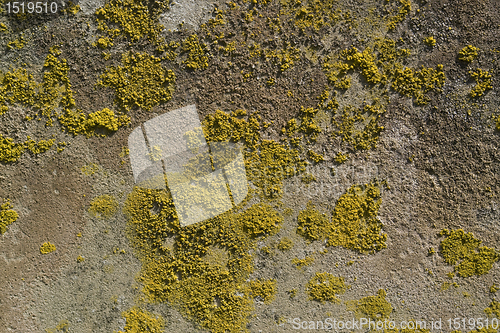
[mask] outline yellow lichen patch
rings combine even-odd
[[[13,223],[17,220],[19,216],[17,212],[12,209],[13,207],[10,202],[9,200],[4,200],[4,201],[0,206],[0,235],[5,233],[7,230],[8,225],[12,224]]]
[[[3,163],[16,162],[20,158],[23,153],[25,148],[23,143],[14,143],[12,138],[5,137],[0,133],[0,161]]]
[[[334,159],[338,164],[341,164],[346,161],[349,157],[349,155],[347,154],[343,154],[342,152],[338,152]]]
[[[281,0],[282,9],[281,10],[281,14],[290,15],[295,25],[303,31],[307,29],[312,29],[316,31],[325,26],[334,26],[342,17],[342,11],[336,7],[339,1],[333,0],[313,0],[303,3],[298,0]]]
[[[272,49],[265,49],[264,52],[267,59],[271,60],[280,67],[281,73],[292,67],[300,58],[300,51],[298,48],[291,46],[289,42],[284,44],[283,48],[277,49],[276,50]]]
[[[8,109],[8,104],[12,105],[18,103],[40,109],[42,115],[47,117],[46,125],[53,125],[52,114],[56,107],[61,105],[65,107],[70,107],[74,106],[73,91],[68,77],[69,67],[65,59],[58,59],[61,53],[56,46],[50,48],[44,64],[43,81],[39,83],[35,81],[32,74],[28,73],[26,69],[22,68],[17,68],[5,73],[0,73],[0,114],[5,113]]]
[[[314,261],[314,257],[310,256],[308,256],[303,259],[293,258],[292,260],[292,264],[296,265],[296,267],[300,269],[313,263]]]
[[[163,319],[160,315],[155,315],[145,310],[135,307],[121,314],[126,320],[125,331],[120,331],[117,333],[141,333],[145,332],[152,333],[163,333],[164,331],[165,323]]]
[[[85,164],[82,168],[81,166],[81,172],[87,176],[92,175],[98,171],[99,170],[99,166],[97,164],[93,163],[92,164],[86,165]]]
[[[368,296],[363,298],[358,301],[350,301],[346,302],[347,308],[350,311],[354,311],[357,317],[364,317],[368,316],[370,319],[377,320],[382,320],[387,319],[393,310],[391,304],[385,299],[386,293],[383,289],[380,289],[376,296]]]
[[[500,303],[494,300],[490,303],[489,307],[484,310],[484,311],[487,315],[491,317],[494,316],[500,319]]]
[[[85,261],[85,258],[80,255],[77,257],[77,262],[81,262]]]
[[[468,72],[471,76],[471,78],[475,80],[476,84],[472,90],[471,89],[470,96],[473,98],[482,96],[486,91],[492,89],[492,82],[491,78],[492,76],[488,71],[484,71],[481,69],[476,69],[478,70]]]
[[[245,231],[252,237],[258,237],[258,236],[275,234],[279,229],[283,221],[283,217],[275,210],[267,204],[257,204],[252,206],[240,215],[241,220]]]
[[[467,62],[471,62],[477,58],[478,54],[479,48],[475,47],[471,45],[468,45],[461,49],[457,58],[461,61]]]
[[[400,7],[399,5],[398,9],[398,13],[396,15],[389,17],[388,23],[387,25],[389,30],[393,30],[396,28],[397,24],[403,21],[411,10],[411,1],[409,0],[399,0]]]
[[[268,280],[254,280],[250,281],[250,286],[249,284],[250,292],[251,296],[255,298],[260,297],[263,301],[263,302],[268,304],[272,302],[275,297],[276,291],[276,280],[272,279]]]
[[[208,67],[208,58],[206,54],[206,44],[200,42],[197,34],[193,34],[186,39],[182,42],[181,47],[182,52],[187,54],[187,58],[182,62],[187,68],[192,70],[205,69]]]
[[[161,160],[163,152],[160,146],[154,146],[149,150],[151,150],[147,155],[150,160],[154,162],[157,162]]]
[[[55,141],[55,139],[47,140],[41,140],[37,142],[33,140],[28,137],[28,139],[24,144],[26,149],[30,150],[34,155],[40,154],[50,149],[53,145]]]
[[[382,223],[377,219],[378,210],[381,204],[380,191],[376,182],[364,185],[354,185],[344,194],[339,198],[334,209],[328,233],[327,234],[329,246],[341,246],[364,253],[373,253],[386,248],[386,244],[387,234],[381,233],[382,227]]]
[[[110,195],[102,195],[95,198],[91,201],[89,209],[89,213],[97,217],[105,219],[112,217],[116,213],[118,209],[118,203],[114,197]]]
[[[97,46],[103,49],[107,48],[108,47],[113,45],[112,40],[108,37],[101,37],[96,41],[95,46]]]
[[[298,216],[298,222],[297,233],[306,239],[311,240],[318,240],[323,239],[328,226],[329,220],[326,214],[322,214],[317,211],[312,203],[308,202],[306,209],[301,211]]]
[[[344,142],[348,143],[356,150],[366,150],[375,148],[379,137],[380,133],[384,128],[378,125],[378,121],[380,117],[380,113],[378,112],[374,113],[372,109],[368,106],[363,109],[357,108],[351,105],[347,105],[338,116],[332,118],[332,122],[336,128],[335,134],[341,137]]]
[[[324,159],[323,155],[317,153],[311,150],[309,150],[308,153],[308,157],[315,162],[318,163],[322,161],[324,161]]]
[[[287,251],[293,248],[293,242],[290,238],[284,237],[283,237],[280,241],[277,246],[278,249],[282,251]]]
[[[17,49],[21,49],[25,46],[26,42],[22,33],[18,38],[12,41],[10,41],[7,43],[7,47],[10,51],[11,50],[15,48]]]
[[[496,118],[495,123],[496,121],[496,128],[499,132],[500,130],[500,115]]]
[[[408,67],[404,68],[400,66],[397,67],[394,74],[394,79],[391,86],[397,92],[407,97],[413,97],[417,105],[426,105],[429,101],[429,97],[424,95],[431,91],[441,92],[441,88],[443,87],[445,80],[445,75],[443,71],[443,65],[438,64],[435,69],[422,66],[422,70],[414,70]]]
[[[500,287],[494,284],[489,288],[490,293],[496,293],[499,289],[500,291]]]
[[[481,242],[480,240],[474,237],[472,233],[465,233],[463,229],[451,230],[443,229],[440,233],[441,236],[447,236],[441,243],[441,253],[446,263],[456,266],[453,268],[457,274],[463,277],[469,277],[475,275],[482,275],[488,273],[492,266],[500,257],[498,253],[494,249],[483,246],[480,246]]]
[[[375,63],[375,57],[371,48],[366,48],[363,52],[359,52],[354,46],[352,48],[343,52],[343,56],[346,62],[351,65],[350,69],[355,68],[359,68],[362,74],[365,78],[367,82],[372,83],[378,83],[382,81],[383,77],[379,71]]]
[[[170,0],[165,0],[155,1],[152,5],[139,0],[111,0],[101,7],[96,11],[98,27],[99,30],[105,32],[113,38],[121,36],[131,39],[132,41],[136,41],[147,35],[150,41],[159,42],[159,34],[163,27],[159,24],[158,19],[159,15],[168,8]]]
[[[96,135],[103,137],[112,132],[116,131],[120,128],[130,123],[130,117],[123,114],[116,115],[113,111],[105,107],[104,109],[91,113],[87,115],[80,110],[65,109],[63,114],[59,115],[58,119],[63,127],[63,130],[76,136],[77,135],[83,134],[89,137]]]
[[[329,302],[336,303],[340,303],[340,299],[336,295],[344,294],[347,288],[351,288],[349,285],[345,285],[343,277],[336,277],[329,273],[316,273],[314,277],[308,282],[305,288],[310,300],[316,300],[322,303]]]
[[[159,58],[143,53],[135,53],[129,52],[122,55],[122,66],[114,66],[108,67],[99,80],[97,85],[108,87],[115,89],[115,102],[119,105],[128,110],[132,107],[137,107],[149,110],[153,107],[171,99],[175,88],[175,75],[173,71],[164,69],[160,62]]]
[[[434,37],[432,36],[424,38],[424,40],[423,40],[426,45],[433,47],[436,45],[436,41]]]
[[[45,242],[40,246],[40,250],[41,254],[47,254],[52,252],[56,250],[56,246],[53,244],[49,242]]]

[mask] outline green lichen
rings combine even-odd
[[[343,277],[336,277],[329,273],[316,273],[314,277],[307,283],[305,288],[310,300],[316,300],[322,303],[329,302],[336,303],[340,303],[340,299],[336,295],[344,294],[346,290],[351,287],[345,284]]]
[[[160,333],[164,332],[165,323],[162,317],[158,315],[155,315],[145,310],[135,307],[131,309],[122,313],[122,317],[126,319],[125,331],[118,331],[118,333],[141,333],[145,332],[152,333]]]
[[[114,197],[110,195],[102,195],[95,198],[91,201],[89,209],[89,213],[98,218],[107,219],[113,216],[117,212],[118,208],[118,203]]]
[[[484,311],[489,317],[493,317],[494,316],[500,319],[500,302],[493,300],[488,307]]]
[[[481,96],[488,90],[492,89],[492,79],[491,81],[492,76],[488,71],[484,71],[481,69],[477,69],[474,71],[470,71],[471,78],[475,80],[476,84],[472,90],[470,91],[470,95],[472,98],[476,98]]]
[[[115,89],[115,102],[126,110],[136,107],[148,110],[160,104],[170,100],[175,89],[175,80],[176,76],[172,70],[166,70],[161,64],[159,58],[143,53],[137,53],[129,52],[122,55],[122,66],[112,66],[107,68],[98,82],[99,86],[109,87]]]
[[[351,301],[347,302],[347,310],[355,312],[357,317],[367,317],[373,320],[382,320],[387,319],[393,310],[392,305],[385,299],[386,293],[384,289],[380,289],[376,296],[368,296],[363,298],[358,301]]]
[[[3,200],[3,202],[0,206],[0,235],[4,234],[7,230],[9,225],[13,223],[17,220],[19,216],[17,212],[11,208],[13,208],[9,200]]]
[[[55,251],[56,250],[56,246],[53,244],[49,242],[44,242],[40,247],[40,253],[43,254],[47,254]]]
[[[475,47],[471,45],[467,45],[462,49],[459,52],[458,58],[460,61],[469,62],[469,63],[476,59],[478,55],[479,48]]]
[[[271,303],[275,297],[276,291],[276,280],[271,279],[269,280],[256,280],[250,281],[250,286],[249,284],[250,292],[251,296],[255,298],[255,297],[259,297],[267,304]]]
[[[446,263],[454,265],[454,269],[457,274],[462,277],[469,277],[475,275],[482,275],[488,273],[492,266],[500,257],[498,253],[493,248],[489,248],[484,246],[480,246],[481,241],[473,236],[471,232],[465,233],[463,229],[451,230],[443,229],[439,235],[447,237],[441,241],[440,247],[441,253]]]

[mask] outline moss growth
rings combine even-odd
[[[122,66],[113,67],[115,66],[108,67],[98,82],[99,86],[109,87],[115,89],[115,102],[128,111],[132,107],[138,107],[148,110],[158,105],[171,99],[175,88],[175,75],[173,71],[164,69],[160,62],[159,58],[143,53],[135,53],[129,52],[122,55]]]
[[[16,211],[12,209],[13,207],[10,202],[9,200],[3,200],[3,202],[0,206],[0,235],[4,234],[7,230],[7,227],[18,219],[19,215]]]
[[[91,201],[89,209],[89,213],[96,217],[102,218],[103,219],[107,219],[113,216],[117,212],[118,208],[118,203],[114,197],[110,195],[102,195],[95,198]]]
[[[152,333],[160,333],[164,332],[165,323],[161,316],[157,316],[145,310],[135,307],[121,314],[126,320],[125,331],[120,331],[117,333],[141,333],[145,332]]]
[[[494,263],[499,259],[499,255],[494,249],[483,246],[480,246],[481,242],[480,240],[474,237],[472,233],[465,233],[463,229],[451,230],[443,229],[439,234],[446,237],[441,243],[441,253],[446,263],[456,266],[454,268],[456,273],[462,277],[469,277],[475,275],[482,275],[488,273]]]
[[[293,242],[290,238],[284,237],[282,239],[281,237],[279,244],[278,242],[277,248],[282,251],[288,251],[292,249],[293,247]]]
[[[494,316],[500,319],[500,303],[494,300],[490,303],[489,307],[484,310],[485,313],[490,317]]]
[[[460,61],[469,62],[469,63],[476,59],[478,55],[479,48],[475,47],[471,45],[467,45],[462,49],[459,52],[458,58]]]
[[[380,191],[377,183],[372,183],[362,186],[354,185],[344,194],[338,200],[332,215],[331,223],[327,234],[329,246],[341,246],[364,253],[373,253],[386,248],[386,243],[387,235],[383,233],[381,235],[382,223],[377,219],[378,210],[381,204]]]
[[[40,253],[43,254],[47,254],[55,251],[56,250],[56,246],[53,244],[49,242],[44,242],[40,247]]]
[[[181,46],[182,52],[187,54],[187,58],[182,62],[186,67],[187,69],[194,70],[204,69],[208,68],[208,59],[206,49],[207,45],[202,42],[200,42],[197,34],[193,34],[183,41]]]
[[[309,296],[309,299],[314,300],[320,301],[322,303],[329,302],[336,303],[340,303],[340,299],[336,295],[344,294],[347,288],[351,288],[349,285],[345,285],[343,277],[336,277],[329,273],[316,273],[314,277],[308,282],[305,288]]]
[[[374,320],[383,320],[389,318],[389,315],[392,313],[393,309],[390,303],[385,299],[386,293],[383,289],[380,289],[376,296],[368,296],[363,298],[358,301],[353,301],[347,302],[347,309],[351,311],[355,312],[357,317],[368,317]]]
[[[250,286],[249,284],[250,292],[251,296],[255,298],[255,297],[259,297],[267,304],[271,303],[275,297],[276,291],[276,280],[271,279],[269,280],[256,280],[250,281]]]
[[[323,239],[328,226],[329,220],[326,214],[322,214],[317,211],[312,203],[308,202],[306,209],[301,211],[298,216],[298,222],[297,233],[306,239],[311,241],[315,240],[319,240]]]
[[[471,78],[475,80],[476,84],[472,90],[471,89],[470,95],[472,98],[476,98],[481,96],[488,90],[492,89],[492,81],[491,79],[492,75],[487,71],[483,71],[482,69],[478,69],[475,71],[470,71],[469,73],[471,74]]]

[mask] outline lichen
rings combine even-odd
[[[272,279],[267,280],[254,280],[250,281],[250,286],[249,284],[250,292],[251,296],[255,298],[256,297],[260,297],[264,303],[268,304],[272,302],[275,297],[276,291],[276,280]]]
[[[75,136],[82,134],[90,137],[95,135],[104,137],[110,133],[115,132],[121,127],[125,126],[130,123],[130,116],[123,114],[116,115],[113,111],[105,107],[104,109],[91,113],[87,115],[80,110],[65,109],[64,113],[58,116],[58,120],[63,127],[63,130]]]
[[[385,299],[386,293],[384,289],[380,289],[376,296],[368,296],[363,298],[358,301],[350,301],[346,302],[348,311],[354,311],[357,317],[367,317],[374,320],[382,320],[387,319],[393,310],[392,305]]]
[[[381,203],[380,190],[377,183],[371,183],[361,186],[357,185],[353,185],[348,191],[339,198],[334,209],[327,234],[329,246],[339,246],[365,253],[373,253],[387,247],[386,243],[387,235],[381,232],[382,228],[382,224],[377,217],[379,207]]]
[[[164,332],[165,324],[164,319],[159,315],[155,315],[145,310],[135,307],[131,309],[122,313],[122,317],[126,319],[125,331],[118,331],[118,333],[141,333],[145,332],[152,333],[160,333]]]
[[[40,246],[40,250],[41,254],[47,254],[55,251],[56,250],[56,246],[53,244],[49,242],[45,242]]]
[[[271,235],[276,233],[280,228],[283,222],[283,217],[269,205],[263,203],[254,205],[245,211],[241,216],[242,223],[245,231],[252,237],[256,237],[264,235]]]
[[[324,213],[322,214],[316,210],[315,206],[309,201],[305,210],[300,211],[298,218],[298,222],[297,233],[306,239],[311,241],[323,239],[329,223],[329,219]]]
[[[500,302],[493,300],[488,307],[483,311],[490,317],[496,316],[499,320],[500,318]]]
[[[408,67],[404,68],[401,66],[397,66],[394,76],[394,80],[391,86],[397,92],[407,97],[413,97],[417,105],[426,105],[430,99],[425,94],[431,91],[441,92],[445,81],[445,75],[443,71],[443,65],[439,64],[435,68],[427,68],[423,66],[420,70],[415,70]]]
[[[206,69],[208,66],[208,59],[206,49],[207,45],[202,42],[200,42],[197,34],[193,34],[183,41],[181,45],[182,52],[187,54],[187,58],[182,62],[186,67],[188,69],[193,70],[197,70]]]
[[[309,300],[316,300],[322,303],[329,302],[336,303],[340,303],[340,300],[337,296],[345,293],[346,289],[350,288],[350,286],[345,284],[343,277],[336,277],[329,273],[316,273],[306,285],[305,289],[309,296]]]
[[[170,100],[175,89],[175,82],[176,76],[172,70],[166,70],[161,64],[159,58],[143,53],[138,53],[128,52],[123,54],[122,59],[122,66],[112,66],[107,68],[98,81],[98,86],[109,87],[115,89],[115,102],[126,110],[137,107],[149,110],[155,106]]]
[[[439,234],[447,237],[441,241],[440,247],[440,251],[446,263],[450,265],[454,265],[454,269],[457,274],[462,277],[469,277],[475,275],[482,275],[488,273],[492,266],[500,257],[498,253],[493,248],[489,248],[485,246],[481,246],[481,241],[473,236],[471,232],[465,233],[463,229],[451,230],[443,229]]]
[[[17,220],[19,216],[17,212],[11,208],[13,208],[13,207],[8,199],[7,200],[3,200],[3,202],[0,206],[0,235],[4,234],[7,230],[9,225],[13,223]]]
[[[462,49],[459,52],[458,58],[460,61],[469,62],[469,63],[476,59],[478,55],[479,48],[475,47],[471,45],[467,45]]]
[[[398,13],[396,15],[389,17],[389,19],[387,25],[389,30],[393,30],[396,28],[397,24],[403,21],[411,10],[411,1],[409,0],[399,0],[400,7],[399,5],[398,9]]]
[[[277,245],[277,248],[282,251],[288,251],[293,248],[293,242],[290,238],[284,237],[283,237]]]
[[[481,69],[477,69],[474,71],[470,71],[471,78],[475,80],[476,84],[472,90],[470,91],[470,95],[472,98],[476,98],[481,96],[488,90],[492,89],[492,82],[491,78],[492,76],[488,71],[484,71]]]
[[[423,40],[425,44],[431,47],[434,47],[436,45],[436,41],[434,37],[433,36],[429,36],[429,37],[424,38],[424,40]]]
[[[102,195],[95,198],[91,201],[89,209],[89,213],[98,218],[107,219],[113,216],[117,212],[118,208],[118,203],[114,197],[110,195]]]
[[[294,264],[299,269],[309,265],[313,263],[314,261],[314,257],[310,256],[306,256],[304,259],[294,258],[292,260],[292,264]]]

